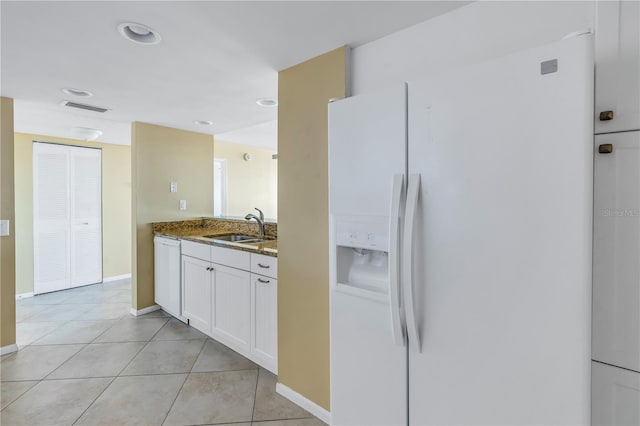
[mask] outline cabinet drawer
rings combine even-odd
[[[248,270],[250,269],[250,253],[245,252],[240,250],[223,248],[215,246],[211,246],[211,256],[212,262],[239,269]]]
[[[207,244],[197,243],[189,241],[182,240],[181,249],[182,247],[182,254],[192,257],[208,261],[211,261],[211,246]]]
[[[251,254],[251,272],[257,274],[268,276],[273,278],[277,278],[277,257],[268,256],[256,254]]]

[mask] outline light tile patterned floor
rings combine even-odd
[[[37,296],[17,301],[17,336],[19,352],[2,357],[0,363],[1,401],[0,424],[5,425],[122,425],[131,424],[154,425],[196,425],[215,424],[223,426],[324,426],[322,421],[275,393],[276,377],[220,343],[160,311],[137,317],[129,315],[131,291],[129,280],[123,280]]]

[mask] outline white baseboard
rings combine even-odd
[[[136,310],[132,307],[130,311],[131,315],[136,316],[144,315],[145,314],[156,311],[161,309],[160,305],[155,304],[154,305],[144,308],[140,310]]]
[[[306,410],[324,422],[330,425],[331,423],[331,413],[322,407],[295,391],[279,382],[276,385],[276,392],[302,408]]]
[[[102,281],[103,283],[127,279],[131,278],[132,274],[130,272],[129,274],[117,275],[119,276],[104,277]]]
[[[16,294],[16,300],[32,297],[34,296],[34,292],[30,292],[26,293]]]
[[[15,344],[11,344],[13,345],[8,345],[0,348],[0,355],[3,355],[11,353],[18,351],[18,346]]]

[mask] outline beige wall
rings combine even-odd
[[[33,141],[52,142],[62,144],[102,149],[103,231],[103,277],[107,278],[131,273],[131,204],[131,175],[130,164],[131,150],[130,146],[92,142],[39,135],[15,133],[15,150],[16,172],[15,176],[16,194],[16,232],[19,237],[16,243],[16,294],[30,293],[34,291],[33,204]]]
[[[13,99],[1,97],[0,103],[0,218],[4,220],[10,220],[10,236],[0,237],[0,321],[1,325],[0,334],[0,347],[12,345],[16,343],[15,302],[15,231],[14,166]]]
[[[153,247],[152,222],[188,219],[200,216],[212,216],[213,208],[213,136],[138,122],[133,122],[132,127],[131,163],[132,167],[132,216],[134,220],[132,230],[132,247],[133,251],[132,274],[133,307],[138,310],[154,305]],[[177,181],[178,190],[175,194],[170,192],[170,181]],[[187,201],[187,210],[179,211],[179,202],[182,199]]]
[[[279,77],[278,146],[279,150],[278,191],[279,196],[278,245],[278,287],[278,335],[279,381],[326,409],[330,409],[329,359],[328,192],[328,163],[327,106],[329,99],[346,97],[346,48],[340,48],[280,72]]]
[[[264,213],[266,218],[277,219],[277,161],[271,158],[276,151],[215,140],[214,145],[214,154],[215,158],[225,159],[227,164],[227,216],[243,217],[248,213],[255,213],[254,208],[260,208]],[[251,154],[252,159],[248,162],[242,158],[245,153]]]

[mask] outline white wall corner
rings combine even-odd
[[[302,408],[306,410],[324,422],[330,425],[331,423],[331,413],[322,407],[290,388],[279,382],[276,385],[276,392]]]
[[[15,344],[11,344],[13,345],[8,345],[0,348],[0,355],[4,355],[12,353],[18,351],[18,346]]]
[[[130,313],[131,315],[135,316],[139,316],[152,312],[162,309],[159,305],[155,304],[154,305],[138,310],[131,308]]]

